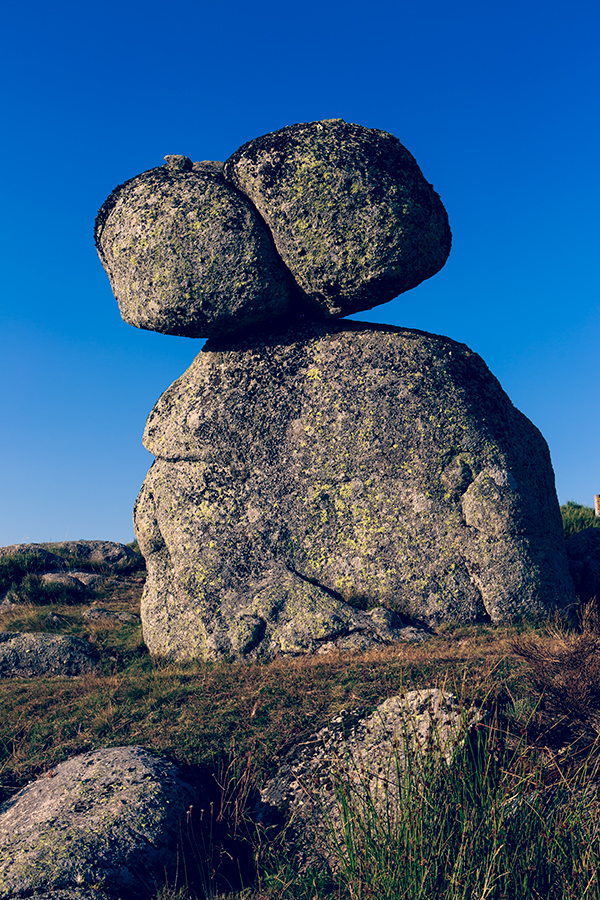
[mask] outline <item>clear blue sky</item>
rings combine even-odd
[[[140,331],[123,323],[93,245],[92,229],[97,210],[115,185],[163,162],[164,154],[184,154],[197,159],[225,159],[246,140],[297,122],[336,117],[394,133],[414,155],[446,205],[455,241],[446,267],[428,282],[359,318],[412,327],[451,336],[480,353],[514,402],[541,430],[550,446],[560,502],[572,499],[591,505],[600,488],[599,315],[599,105],[598,42],[600,10],[596,1],[506,0],[500,4],[469,0],[375,0],[367,5],[349,0],[307,0],[299,5],[276,2],[166,3],[109,0],[101,4],[29,2],[3,11],[0,61],[5,133],[1,171],[0,426],[0,544],[82,538],[132,540],[131,508],[152,459],[140,444],[145,420],[158,396],[190,363],[203,342]]]

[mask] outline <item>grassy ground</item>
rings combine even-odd
[[[162,899],[216,894],[231,884],[240,898],[336,897],[363,900],[374,897],[600,898],[598,835],[583,807],[581,786],[594,784],[600,715],[600,638],[593,610],[579,630],[535,625],[447,627],[424,645],[403,644],[365,653],[278,660],[265,664],[202,663],[187,665],[152,664],[144,646],[139,625],[106,620],[92,622],[82,617],[82,606],[70,602],[16,607],[0,619],[3,631],[47,631],[86,636],[103,652],[102,673],[79,678],[13,679],[0,682],[0,788],[2,798],[66,758],[93,748],[139,743],[159,749],[211,782],[214,799],[210,841],[201,827],[190,836],[180,883],[164,889]],[[479,736],[480,747],[441,776],[432,774],[428,793],[407,783],[405,808],[419,813],[404,822],[380,821],[339,786],[348,821],[348,844],[340,848],[340,863],[336,877],[311,872],[299,876],[283,845],[266,845],[252,828],[245,810],[253,788],[273,772],[279,754],[298,737],[310,735],[344,707],[372,710],[381,700],[410,688],[441,686],[488,709],[488,723]],[[138,613],[144,572],[133,573],[108,585],[98,604],[112,611]],[[508,799],[519,792],[540,798],[518,828],[506,813]],[[568,798],[548,820],[543,808],[545,791],[553,786]],[[543,857],[554,860],[540,880],[533,875]],[[527,877],[510,880],[506,874],[523,867]],[[241,860],[241,874],[231,862],[232,857]]]

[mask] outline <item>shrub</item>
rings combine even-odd
[[[597,517],[593,508],[577,503],[570,499],[566,504],[561,506],[560,509],[562,516],[565,538],[569,538],[576,533],[590,527],[600,527],[600,517]]]
[[[528,677],[529,683],[534,692],[541,696],[541,707],[552,715],[570,722],[577,728],[591,728],[594,733],[600,731],[600,644],[597,607],[595,600],[580,608],[580,631],[570,630],[558,619],[547,627],[545,635],[519,635],[512,642],[511,648],[516,655],[526,662],[529,670]]]
[[[84,592],[69,585],[55,582],[44,582],[38,574],[32,573],[24,576],[18,585],[13,584],[6,598],[15,604],[28,604],[39,606],[56,604],[67,605],[72,605],[82,602],[85,596]]]
[[[0,557],[0,591],[6,590],[20,583],[24,577],[30,574],[38,574],[47,571],[47,562],[42,555],[34,553],[17,553]]]

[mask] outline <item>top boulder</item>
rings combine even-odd
[[[249,197],[271,231],[278,252],[311,307],[327,317],[344,316],[385,303],[440,271],[448,256],[452,240],[447,215],[439,196],[425,179],[413,156],[392,134],[335,119],[292,125],[242,145],[225,163],[224,177]]]
[[[394,135],[335,119],[290,126],[247,143],[223,162],[193,162],[186,156],[168,155],[165,165],[143,173],[115,188],[98,213],[95,231],[97,249],[126,322],[141,328],[190,337],[219,337],[264,325],[275,319],[343,317],[384,303],[435,274],[445,264],[452,240],[445,208],[412,156]]]

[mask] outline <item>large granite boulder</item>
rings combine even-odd
[[[505,621],[545,614],[574,600],[548,448],[539,432],[513,405],[478,355],[453,340],[412,330],[345,321],[261,331],[245,337],[209,341],[187,371],[160,398],[148,420],[143,443],[156,458],[135,505],[135,529],[149,571],[141,608],[144,636],[152,654],[179,659],[226,656],[240,658],[312,651],[373,629],[364,607],[386,607],[418,623]]]
[[[182,156],[169,156],[166,165],[149,170],[117,187],[104,203],[97,216],[95,231],[97,249],[125,321],[138,327],[168,334],[202,337],[234,331],[289,311],[294,289],[290,278],[275,251],[270,234],[250,202],[222,178],[222,163],[194,163]]]
[[[277,250],[313,309],[328,317],[347,315],[384,303],[435,274],[444,264],[450,251],[451,237],[447,215],[439,196],[425,179],[413,156],[392,134],[335,119],[290,126],[246,143],[225,162],[225,177],[251,199],[271,231]]]
[[[107,897],[145,900],[174,880],[180,847],[180,827],[198,794],[174,764],[143,747],[133,746],[96,750],[74,757],[27,786],[0,805],[0,898],[40,896],[72,900]]]

